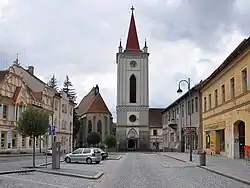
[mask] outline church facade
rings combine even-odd
[[[131,8],[132,12],[126,46],[124,50],[121,43],[118,48],[118,52],[116,56],[117,70],[117,104],[116,109],[117,113],[116,136],[117,140],[118,150],[122,151],[129,150],[148,150],[149,148],[149,78],[149,64],[148,60],[149,56],[148,49],[146,42],[143,49],[140,49],[134,16],[134,7]]]

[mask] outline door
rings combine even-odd
[[[239,151],[240,159],[244,159],[244,154],[245,150],[244,152],[245,140],[245,124],[244,122],[240,122],[238,125],[239,137]]]
[[[83,149],[81,148],[77,149],[76,150],[72,152],[71,157],[71,161],[75,161],[76,162],[80,161],[82,153],[83,153]]]
[[[88,156],[89,157],[91,154],[91,149],[87,148],[84,148],[84,149],[80,158],[81,163],[82,162],[85,162]]]

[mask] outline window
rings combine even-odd
[[[182,104],[181,110],[181,114],[183,118],[184,116],[184,104]]]
[[[223,104],[225,101],[225,86],[224,83],[221,87],[221,100]]]
[[[8,106],[7,105],[3,105],[3,118],[7,120],[8,112]]]
[[[206,132],[206,148],[210,148],[210,132],[208,132],[210,131]]]
[[[198,112],[198,97],[195,97],[195,111]]]
[[[214,92],[215,96],[215,106],[218,106],[218,92],[217,88]]]
[[[211,94],[209,94],[209,103],[208,106],[209,104],[208,108],[211,109]]]
[[[92,123],[90,119],[88,122],[88,133],[92,132]]]
[[[22,136],[22,148],[25,148],[26,144],[26,137]]]
[[[248,78],[247,73],[247,69],[246,67],[243,71],[242,69],[242,92],[246,92],[248,89]]]
[[[153,132],[153,136],[157,136],[157,129],[154,129]]]
[[[100,120],[97,122],[97,133],[98,131],[101,135],[102,131],[102,124]]]
[[[105,121],[104,119],[105,127],[105,133],[107,136],[108,132],[108,126],[107,117],[106,116],[104,117]]]
[[[188,101],[188,104],[187,109],[189,115],[191,113],[190,106],[190,101]]]
[[[6,134],[5,133],[1,133],[1,149],[3,149],[7,146],[5,144]]]
[[[173,142],[174,142],[174,133],[171,133],[170,136],[170,141]]]
[[[235,96],[235,80],[236,79],[232,78],[231,77],[230,82],[231,96],[231,98],[234,98]]]
[[[65,105],[63,104],[62,104],[62,112],[64,113],[65,112],[64,107],[65,109]]]
[[[71,116],[73,112],[73,108],[70,108],[70,114]]]
[[[58,102],[59,101],[55,100],[55,111],[59,110],[58,109]]]
[[[194,99],[192,99],[191,102],[191,113],[194,113]]]
[[[130,81],[130,103],[136,103],[136,78],[134,74],[132,76],[131,74]]]
[[[90,153],[91,151],[91,149],[87,148],[85,148],[83,152],[84,153]]]
[[[81,154],[83,149],[81,148],[77,149],[76,150],[71,153],[73,154]]]
[[[17,146],[17,134],[16,133],[12,133],[12,148],[16,148]]]
[[[204,112],[208,111],[207,110],[207,104],[206,97],[204,97]]]

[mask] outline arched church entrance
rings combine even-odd
[[[234,123],[234,158],[237,158],[244,159],[244,155],[245,151],[244,152],[245,140],[245,122],[240,120]]]
[[[128,151],[135,151],[138,147],[138,134],[136,130],[132,128],[132,129],[129,130],[127,137],[127,145]]]

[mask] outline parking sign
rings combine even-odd
[[[55,126],[51,125],[49,128],[49,135],[55,135]]]

